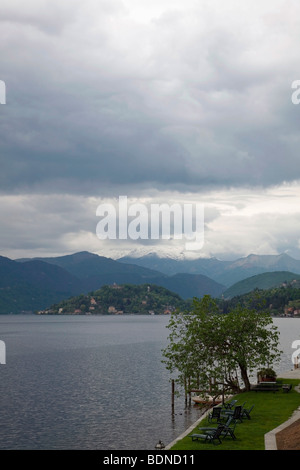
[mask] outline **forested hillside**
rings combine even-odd
[[[69,299],[60,302],[39,313],[42,314],[170,314],[176,309],[185,309],[189,306],[189,302],[182,300],[180,296],[160,286],[146,284],[142,285],[115,285],[109,286],[102,286],[101,288],[86,295],[75,296]]]
[[[286,316],[300,316],[300,280],[295,280],[279,287],[268,289],[255,289],[252,291],[243,295],[236,296],[228,300],[224,299],[219,300],[220,309],[225,313],[231,309],[238,305],[245,305],[258,310],[265,309],[267,308],[273,315]]]

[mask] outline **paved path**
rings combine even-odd
[[[300,368],[299,368],[297,369],[296,369],[282,373],[280,373],[278,374],[279,378],[299,379],[300,379]]]
[[[300,423],[300,405],[294,412],[291,418],[287,421],[271,431],[265,435],[265,450],[278,450],[276,438],[276,435],[280,432],[287,429],[290,425],[296,425],[296,422]],[[296,379],[300,379],[300,368],[278,374],[279,378]],[[300,385],[294,388],[300,393]]]

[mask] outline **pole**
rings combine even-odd
[[[173,378],[172,381],[172,412],[174,415],[174,405],[175,389],[175,383]]]

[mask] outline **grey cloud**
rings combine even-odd
[[[106,2],[88,2],[96,14],[90,15],[87,8],[78,2],[61,4],[56,2],[30,2],[28,10],[18,10],[6,2],[2,10],[7,38],[6,45],[2,45],[4,78],[8,89],[8,103],[2,113],[1,142],[1,189],[5,191],[61,191],[90,194],[125,185],[138,188],[149,186],[160,189],[201,190],[211,187],[276,184],[300,177],[297,146],[293,141],[298,131],[295,122],[296,107],[291,104],[288,77],[294,79],[294,54],[287,45],[296,44],[300,33],[281,29],[282,49],[274,50],[272,27],[279,28],[277,20],[268,21],[261,17],[254,26],[242,16],[230,17],[221,22],[221,13],[214,16],[211,8],[167,13],[160,18],[142,26],[128,17],[125,7],[119,2]],[[19,39],[14,34],[14,23],[38,24],[40,30],[52,28],[53,36],[44,36],[38,31],[22,31]],[[282,72],[285,80],[278,80],[281,60],[287,66]]]
[[[27,0],[26,5],[20,0],[3,0],[0,5],[0,14],[1,22],[25,27],[26,28],[33,28],[43,33],[53,35],[61,35],[65,28],[72,27],[72,25],[79,23],[89,22],[94,11],[104,17],[116,16],[127,11],[121,0],[87,0],[87,9],[82,9],[82,2],[79,0],[66,0],[62,1],[56,0]]]
[[[74,19],[75,13],[78,9],[78,3],[76,0],[71,3],[67,0],[63,2],[44,0],[35,1],[31,0],[27,1],[24,7],[24,2],[16,0],[12,0],[10,1],[2,1],[0,7],[0,15],[2,23],[18,24],[20,26],[37,29],[48,34],[60,34],[66,25],[70,23]]]

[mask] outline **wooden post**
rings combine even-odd
[[[174,413],[174,405],[175,389],[175,383],[173,378],[172,381],[172,413]]]

